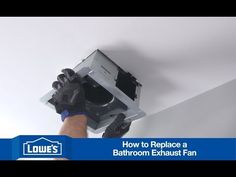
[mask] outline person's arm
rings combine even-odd
[[[83,115],[74,115],[76,116],[67,117],[64,121],[59,133],[61,135],[66,135],[73,138],[87,138],[87,117]],[[70,159],[64,158],[55,158],[55,160],[68,160]]]
[[[65,119],[59,133],[61,135],[65,135],[69,136],[73,138],[87,138],[87,117],[84,115],[73,115],[75,116],[68,117]]]

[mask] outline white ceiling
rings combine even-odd
[[[67,67],[73,67],[82,59],[98,48],[126,70],[134,74],[143,85],[140,106],[148,115],[154,114],[231,80],[236,78],[236,18],[156,18],[79,18],[0,18],[0,73],[1,77],[0,98],[0,137],[11,137],[21,134],[57,134],[61,124],[60,117],[53,111],[39,102],[39,98],[45,94],[51,88],[51,84],[56,78],[61,69]]]

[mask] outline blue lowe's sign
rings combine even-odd
[[[66,136],[43,136],[31,136],[27,135],[25,136],[18,136],[12,139],[5,139],[5,142],[9,141],[11,145],[11,157],[6,158],[9,159],[13,159],[12,160],[20,158],[51,158],[62,157],[67,156],[67,152],[70,150],[66,150],[67,145],[68,147],[69,142],[65,142],[70,138]],[[1,158],[1,151],[6,151],[7,153],[7,149],[4,148],[4,144],[0,147],[0,160]],[[0,145],[2,140],[0,138]]]
[[[62,155],[62,143],[61,143],[58,141],[52,141],[44,137],[41,137],[37,139],[32,141],[27,141],[24,143],[23,144],[23,155]]]

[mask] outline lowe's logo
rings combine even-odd
[[[27,141],[24,143],[23,144],[23,155],[62,155],[62,143],[61,143],[58,141],[52,141],[43,137],[42,137],[32,141]]]

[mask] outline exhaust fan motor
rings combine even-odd
[[[96,50],[74,68],[73,70],[82,77],[82,81],[85,92],[86,102],[86,111],[88,115],[88,129],[95,133],[99,133],[103,131],[116,117],[120,113],[124,113],[126,116],[125,122],[126,121],[130,122],[142,117],[146,114],[141,110],[139,108],[139,103],[141,84],[137,82],[136,78],[127,72],[122,69],[99,50]],[[55,91],[51,89],[46,95],[41,98],[41,101],[55,110],[52,100],[52,96]]]

